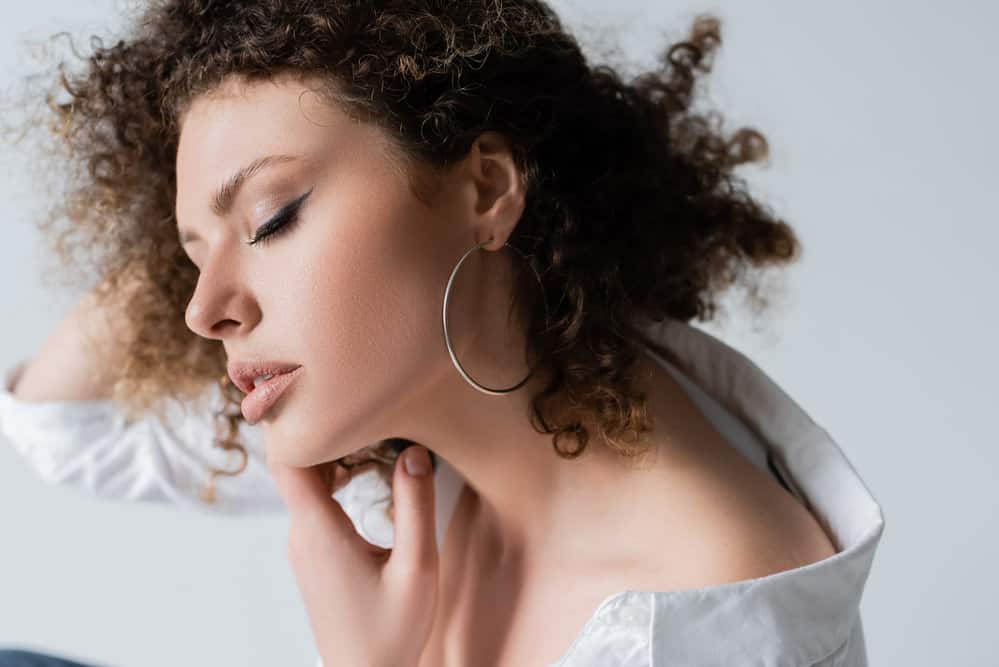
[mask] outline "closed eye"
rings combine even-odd
[[[260,226],[253,237],[247,241],[248,246],[266,243],[270,239],[279,234],[290,230],[299,219],[299,210],[306,199],[310,196],[314,188],[310,190],[285,206],[269,220]]]

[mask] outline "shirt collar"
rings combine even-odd
[[[653,344],[653,352],[664,358],[746,424],[765,444],[775,465],[831,537],[838,553],[821,561],[763,577],[703,588],[655,593],[652,610],[652,652],[656,664],[743,664],[751,654],[756,665],[804,665],[819,661],[842,645],[859,619],[859,603],[884,526],[883,510],[835,441],[763,371],[746,356],[706,332],[676,319],[638,321],[638,327]]]

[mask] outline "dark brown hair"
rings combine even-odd
[[[744,127],[725,136],[718,113],[692,111],[697,77],[709,71],[720,38],[719,21],[710,15],[696,18],[686,38],[663,48],[657,68],[627,80],[610,64],[592,64],[549,6],[537,0],[358,0],[168,0],[145,3],[123,38],[107,45],[97,36],[77,72],[60,62],[46,99],[54,169],[65,175],[67,187],[42,223],[59,257],[100,279],[102,299],[116,299],[135,325],[114,397],[129,412],[155,409],[165,397],[189,400],[217,381],[232,408],[242,395],[226,381],[222,342],[200,338],[185,327],[184,313],[198,275],[178,243],[174,210],[178,117],[195,96],[213,90],[230,74],[257,80],[285,72],[329,81],[330,100],[348,114],[380,126],[398,148],[414,181],[463,157],[478,134],[493,129],[510,139],[527,187],[526,210],[508,241],[528,257],[541,277],[551,319],[546,328],[543,294],[530,270],[517,279],[514,294],[527,334],[529,363],[544,367],[549,382],[531,401],[534,428],[551,435],[557,456],[579,457],[592,435],[629,457],[642,451],[638,437],[647,425],[646,397],[635,389],[631,370],[639,354],[628,327],[635,317],[705,321],[714,317],[720,292],[751,277],[749,270],[792,261],[801,247],[790,227],[753,198],[733,167],[765,158],[768,144],[758,131]],[[375,457],[388,466],[407,441],[387,440],[335,463],[349,466]],[[217,444],[237,450],[238,408],[219,415],[229,426]]]

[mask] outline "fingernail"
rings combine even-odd
[[[430,470],[430,461],[428,452],[424,447],[413,445],[408,448],[406,452],[404,464],[407,472],[412,476],[416,477],[426,475]]]

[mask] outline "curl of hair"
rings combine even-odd
[[[288,73],[325,80],[330,100],[351,116],[379,125],[392,141],[419,197],[424,175],[462,158],[478,134],[491,129],[509,137],[527,189],[526,210],[508,241],[526,255],[542,278],[543,294],[529,270],[516,279],[513,296],[527,333],[529,364],[547,369],[548,385],[531,400],[533,428],[552,435],[555,454],[567,458],[580,457],[592,436],[628,457],[642,453],[641,434],[647,426],[647,398],[636,390],[631,370],[639,354],[631,324],[635,318],[707,321],[716,315],[718,295],[757,268],[791,262],[801,247],[790,227],[751,197],[733,167],[767,157],[767,142],[758,131],[745,127],[725,136],[718,113],[697,114],[692,108],[697,77],[708,72],[721,36],[718,18],[697,16],[686,38],[663,49],[658,66],[627,81],[609,64],[592,65],[551,8],[538,0],[396,1],[264,0],[167,0],[146,3],[125,38],[108,45],[93,37],[81,71],[72,72],[60,61],[41,117],[52,141],[52,164],[69,186],[40,224],[62,261],[102,280],[101,296],[126,312],[134,328],[114,397],[130,414],[155,409],[166,396],[189,401],[214,382],[232,408],[242,396],[225,378],[225,355],[220,341],[200,338],[185,327],[184,314],[198,275],[178,243],[174,216],[175,164],[180,118],[190,101],[234,74],[252,80]],[[375,461],[387,479],[396,456],[409,443],[392,438],[330,463],[344,468]],[[219,447],[238,450],[239,410],[220,410]],[[546,327],[543,296],[551,311]]]

